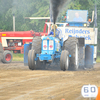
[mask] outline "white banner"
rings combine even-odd
[[[97,29],[91,28],[86,28],[80,27],[82,28],[76,27],[78,28],[74,27],[58,27],[58,29],[60,32],[61,33],[67,35],[65,36],[70,36],[78,38],[85,38],[85,44],[97,44],[97,35],[98,29],[96,28]]]

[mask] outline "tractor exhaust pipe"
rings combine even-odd
[[[13,13],[13,30],[15,33],[15,15]]]
[[[56,24],[52,25],[54,26],[54,38],[56,35],[55,33],[56,29]]]

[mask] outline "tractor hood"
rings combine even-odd
[[[50,36],[45,36],[47,37],[42,37],[42,42],[41,46],[42,50],[41,48],[41,54],[55,54],[55,52],[60,52],[61,51],[60,40],[57,38]]]

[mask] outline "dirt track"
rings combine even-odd
[[[65,100],[90,100],[88,99],[84,99],[81,95],[81,90],[82,86],[86,84],[90,84],[95,85],[99,87],[100,85],[100,63],[96,64],[94,68],[89,70],[77,71],[66,71],[64,72],[59,69],[61,68],[50,68],[47,70],[37,70],[33,71],[29,70],[27,66],[25,67],[23,63],[19,62],[14,62],[10,64],[4,64],[0,63],[0,100],[60,100],[63,98],[65,98]],[[96,99],[91,99],[94,100]]]

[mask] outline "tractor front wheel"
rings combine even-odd
[[[68,69],[69,65],[69,52],[67,50],[63,50],[61,54],[60,60],[60,64],[61,70],[65,71],[66,70]]]
[[[35,70],[36,66],[36,62],[35,59],[36,55],[34,50],[29,50],[28,57],[28,65],[30,70]]]

